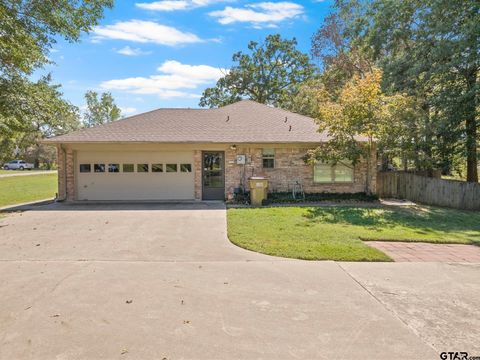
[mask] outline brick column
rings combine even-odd
[[[195,200],[202,200],[202,152],[199,150],[195,150],[194,153],[194,192]]]
[[[64,151],[59,144],[58,146],[57,144],[57,161],[58,183],[58,194],[57,199],[60,200],[65,200],[66,198],[65,187],[66,182],[65,175],[65,156]]]
[[[69,149],[66,149],[66,159],[65,163],[66,169],[66,200],[70,201],[75,200],[76,196],[75,192],[75,183],[74,154],[73,150]]]

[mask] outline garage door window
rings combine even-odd
[[[105,164],[94,164],[94,172],[97,173],[101,173],[105,172]]]
[[[166,164],[166,172],[175,172],[179,171],[177,169],[177,164]]]
[[[137,172],[140,173],[144,173],[149,171],[149,167],[148,164],[137,164]]]
[[[91,164],[80,164],[80,173],[90,173],[91,171]]]
[[[152,164],[152,172],[163,172],[163,164]]]
[[[111,173],[118,173],[120,170],[120,165],[118,164],[109,164],[108,167],[108,172]]]
[[[181,172],[185,172],[189,173],[192,172],[192,168],[191,164],[181,164],[180,166],[180,170]]]
[[[123,172],[126,173],[133,173],[134,171],[134,164],[123,164]]]

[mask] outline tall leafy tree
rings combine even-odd
[[[399,119],[407,109],[408,101],[403,95],[388,96],[383,93],[381,87],[382,71],[373,67],[371,72],[366,73],[362,76],[354,75],[342,88],[339,92],[330,93],[326,90],[319,93],[320,101],[318,122],[321,131],[327,131],[332,140],[307,153],[307,161],[325,161],[335,163],[348,160],[355,164],[362,159],[366,161],[367,167],[365,192],[369,193],[372,191],[371,176],[376,167],[374,160],[377,143],[382,146],[392,147],[393,140],[401,130],[397,125],[403,123]],[[366,142],[359,142],[359,136],[366,138]]]
[[[28,148],[37,167],[39,162],[39,155],[42,149],[41,139],[65,133],[79,128],[79,116],[77,108],[62,99],[62,94],[58,85],[52,85],[49,75],[33,83],[22,76],[15,76],[12,80],[0,79],[0,93],[4,95],[0,97],[1,102],[8,102],[8,106],[3,106],[3,111],[0,116],[0,161],[8,160],[14,149],[20,149],[20,155],[24,155]]]
[[[113,7],[113,0],[5,0],[0,2],[0,148],[2,157],[11,156],[13,148],[22,147],[24,151],[28,146],[38,146],[38,136],[48,136],[58,134],[78,125],[78,110],[62,98],[62,94],[57,86],[52,84],[49,75],[37,81],[31,81],[30,76],[34,71],[51,62],[48,58],[48,54],[59,37],[71,42],[78,41],[82,33],[90,31],[103,15],[104,9]]]
[[[349,37],[344,20],[338,14],[334,13],[326,17],[325,21],[313,36],[311,40],[312,47],[311,51],[313,57],[319,61],[322,71],[322,82],[328,89],[331,94],[340,92],[344,85],[355,75],[362,76],[366,73],[371,71],[375,64],[368,51],[360,47]]]
[[[467,181],[478,181],[477,160],[479,115],[480,25],[480,3],[476,0],[453,1],[449,0],[407,0],[401,1],[379,0],[338,0],[337,4],[343,17],[348,23],[349,35],[373,50],[374,57],[380,61],[385,71],[385,81],[393,91],[405,91],[421,100],[425,116],[425,150],[429,156],[434,142],[445,134],[443,130],[448,129],[447,134],[456,133],[456,143],[463,145],[467,168]],[[445,136],[443,142],[452,140]]]
[[[113,7],[113,0],[45,0],[41,1],[35,0],[5,0],[0,2],[0,28],[2,35],[0,39],[0,71],[3,77],[7,74],[29,74],[37,68],[49,62],[48,54],[58,36],[72,42],[78,41],[81,33],[90,31],[98,22],[103,15],[104,8]]]
[[[283,39],[278,35],[268,35],[263,43],[252,41],[248,44],[249,53],[238,52],[234,54],[232,60],[236,63],[225,76],[219,79],[215,87],[206,89],[200,100],[200,106],[217,107],[226,105],[247,98],[262,103],[287,108],[291,97],[298,93],[300,84],[313,77],[316,71],[315,66],[310,63],[309,56],[296,49],[297,43],[296,39]]]
[[[86,102],[87,104],[87,108],[84,114],[84,124],[86,127],[90,127],[114,121],[119,119],[121,115],[121,110],[115,103],[113,96],[108,92],[102,93],[99,98],[99,94],[93,91],[88,91],[85,95]]]

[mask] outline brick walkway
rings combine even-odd
[[[396,242],[374,241],[368,241],[367,244],[380,250],[385,253],[397,262],[457,262],[480,263],[480,247],[472,245],[444,244],[417,243],[411,242]]]

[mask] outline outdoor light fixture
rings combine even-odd
[[[234,144],[230,146],[230,149],[235,151],[237,148],[238,147]]]

